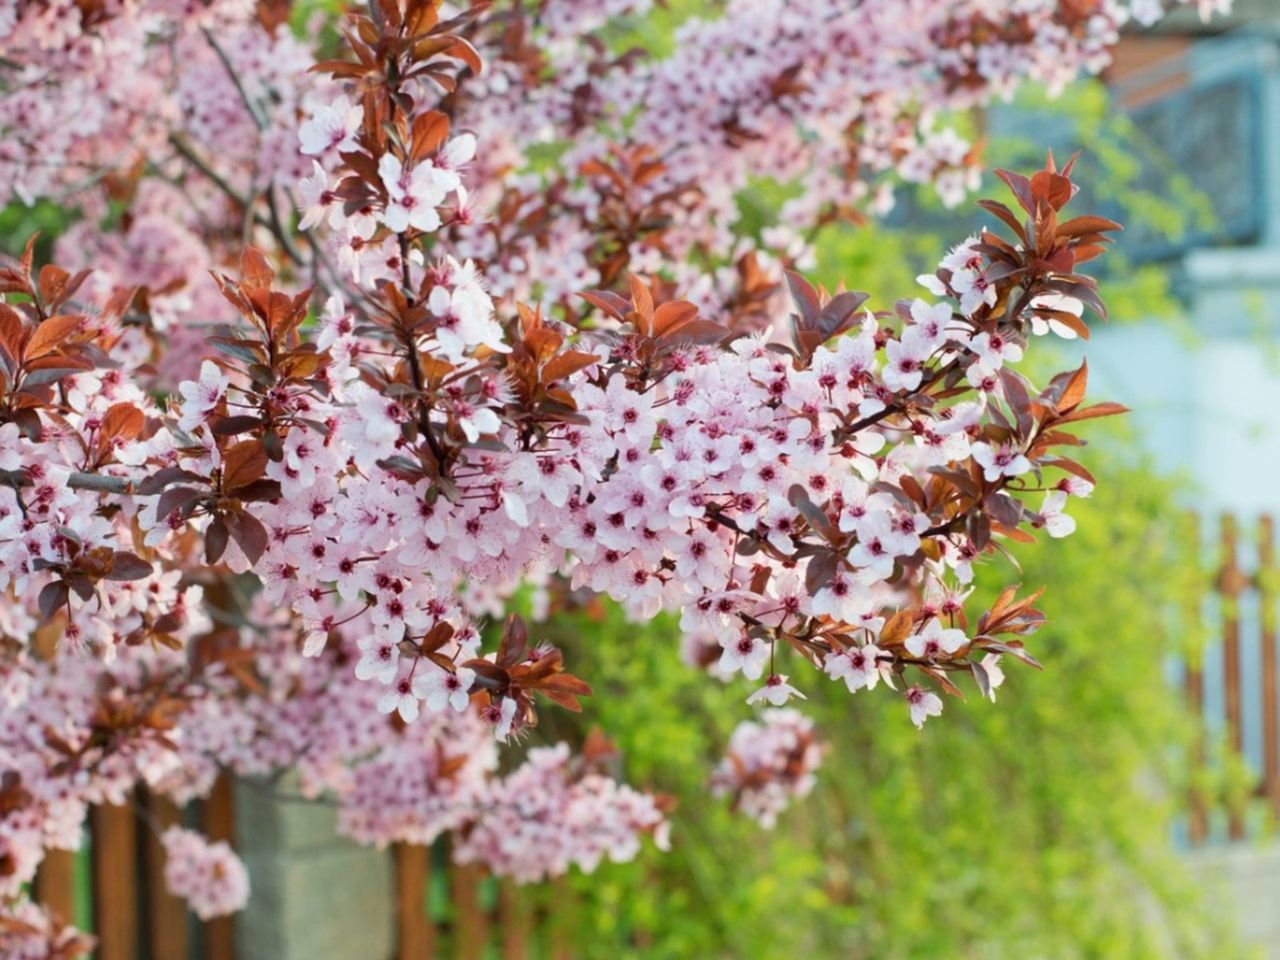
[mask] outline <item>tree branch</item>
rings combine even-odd
[[[136,492],[134,482],[126,478],[108,476],[94,473],[77,471],[71,474],[66,485],[71,489],[120,494],[131,494]],[[33,485],[31,480],[22,469],[14,471],[0,471],[0,481],[16,487],[24,487]]]

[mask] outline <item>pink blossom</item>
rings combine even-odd
[[[448,707],[459,712],[466,710],[469,702],[469,691],[475,679],[475,671],[465,667],[459,667],[452,673],[437,669],[425,669],[415,680],[414,692],[425,700],[428,710],[441,711]]]
[[[249,894],[249,876],[242,862],[225,842],[212,843],[196,832],[179,827],[169,827],[161,838],[166,856],[164,874],[166,884],[171,892],[187,901],[193,911],[203,920],[231,914],[245,908]]]
[[[909,636],[905,642],[906,649],[915,658],[936,659],[943,655],[953,655],[968,644],[968,638],[963,630],[943,627],[939,619],[935,618],[930,620],[920,631]]]
[[[229,384],[229,378],[214,362],[206,360],[201,364],[198,381],[185,381],[179,385],[179,392],[182,398],[182,414],[178,422],[178,428],[188,432],[195,430],[225,397]]]
[[[351,103],[342,97],[328,105],[319,107],[298,131],[302,154],[317,156],[356,149],[356,136],[363,122],[363,109],[361,105]]]
[[[770,830],[792,800],[806,796],[816,783],[815,774],[822,758],[823,748],[814,736],[812,722],[793,708],[770,708],[763,711],[758,720],[741,722],[731,736],[724,759],[712,776],[712,790],[718,794],[732,796],[737,809]]]
[[[400,159],[389,153],[383,156],[379,165],[379,172],[389,197],[382,219],[389,229],[396,233],[402,233],[410,229],[428,233],[437,230],[441,223],[437,207],[443,203],[453,181],[428,161],[421,162],[409,170],[405,169]]]
[[[1028,472],[1031,468],[1030,462],[1021,451],[1009,444],[994,445],[983,442],[974,443],[972,449],[974,459],[983,469],[984,478],[989,482],[993,482],[1002,477],[1014,477]]]
[[[771,674],[764,685],[748,696],[747,701],[748,705],[754,705],[763,701],[775,707],[782,706],[792,698],[806,699],[804,694],[789,684],[787,676],[783,675]]]
[[[926,720],[930,717],[940,715],[942,711],[942,701],[936,694],[925,690],[918,685],[912,685],[905,694],[909,709],[912,723],[918,728],[922,728]]]

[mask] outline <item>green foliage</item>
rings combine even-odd
[[[624,750],[627,779],[677,796],[672,853],[649,852],[634,864],[608,866],[572,881],[579,899],[575,956],[752,957],[1091,957],[1133,960],[1144,957],[1233,955],[1195,903],[1168,842],[1182,784],[1178,773],[1193,727],[1162,672],[1168,655],[1198,646],[1195,610],[1205,579],[1168,485],[1125,458],[1117,445],[1090,462],[1107,463],[1096,498],[1073,505],[1081,527],[1069,540],[1020,551],[1023,584],[1051,586],[1042,604],[1051,621],[1034,639],[1045,673],[1006,663],[1009,678],[994,707],[973,693],[917,732],[901,699],[884,690],[855,694],[798,664],[784,667],[810,696],[805,706],[830,746],[817,790],[766,833],[709,798],[704,782],[735,723],[750,716],[744,683],[721,686],[676,662],[677,632],[667,619],[645,626],[628,623],[613,607],[552,622],[553,639],[568,644],[570,662],[597,685],[585,721],[602,725]],[[1004,563],[987,567],[989,585],[1018,576]],[[557,719],[541,736],[563,735]]]
[[[1089,193],[1086,203],[1092,210],[1102,203],[1116,206],[1127,229],[1177,239],[1193,231],[1213,231],[1216,219],[1210,197],[1196,188],[1186,173],[1176,168],[1158,146],[1142,133],[1130,116],[1117,108],[1106,85],[1094,79],[1076,83],[1057,99],[1050,98],[1044,90],[1031,85],[1021,90],[1016,103],[1021,115],[1041,121],[1030,134],[1002,133],[991,141],[986,160],[989,168],[1024,169],[1038,164],[1043,158],[1048,130],[1057,131],[1052,140],[1061,159],[1071,153],[1080,152],[1079,168],[1085,173]],[[1117,247],[1098,263],[1099,274],[1105,285],[1109,310],[1118,323],[1159,317],[1176,327],[1183,324],[1169,288],[1169,274],[1164,264],[1155,263],[1134,264],[1126,255],[1123,235]]]
[[[694,16],[703,17],[715,16],[716,3],[710,3],[706,0],[667,0],[640,17],[627,17],[606,27],[605,39],[613,53],[621,54],[633,48],[641,48],[656,59],[665,59],[675,52],[675,29],[686,20]]]
[[[1173,168],[1114,105],[1104,84],[1094,80],[1079,82],[1056,100],[1031,87],[1016,100],[1017,118],[1033,122],[1027,130],[1000,130],[988,143],[982,160],[987,170],[978,195],[1002,198],[1006,190],[990,171],[999,168],[1027,170],[1042,166],[1047,142],[1056,143],[1059,154],[1081,151],[1080,162],[1090,193],[1088,204],[1115,203],[1125,226],[1177,238],[1192,229],[1210,229],[1214,220],[1209,199],[1194,189],[1186,176]],[[871,294],[871,307],[888,310],[896,298],[920,291],[914,277],[934,269],[945,246],[996,222],[967,202],[954,211],[945,211],[930,188],[899,188],[902,209],[882,222],[830,224],[816,234],[817,267],[812,277],[832,290],[842,283]],[[1097,264],[1104,278],[1107,302],[1115,323],[1158,317],[1173,325],[1181,322],[1164,265],[1133,263],[1124,256],[1123,236],[1119,247]],[[764,227],[777,223],[783,202],[796,194],[793,187],[762,181],[739,200],[738,232],[758,237]],[[985,135],[973,117],[952,116],[944,119],[974,141]]]
[[[1197,190],[1186,173],[1178,169],[1126,114],[1117,109],[1106,86],[1094,79],[1073,84],[1060,98],[1050,98],[1043,89],[1029,85],[1018,94],[1018,107],[1028,115],[1058,117],[1068,122],[1062,144],[1070,151],[1082,150],[1082,160],[1104,175],[1089,179],[1092,196],[1120,204],[1131,217],[1170,237],[1180,237],[1192,229],[1211,230],[1216,222],[1211,198]],[[1002,136],[993,143],[990,159],[994,166],[1033,162],[1044,153],[1044,144],[1035,136]],[[1149,168],[1157,187],[1153,190],[1152,181],[1145,168]]]
[[[54,238],[64,230],[76,218],[76,214],[51,201],[43,200],[32,206],[16,202],[0,209],[0,253],[16,256],[21,254],[29,237],[38,232],[41,236],[37,244],[37,257],[40,262],[48,262]]]

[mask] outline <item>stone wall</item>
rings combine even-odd
[[[236,790],[236,845],[249,870],[253,888],[248,908],[235,919],[238,960],[381,960],[391,957],[395,899],[391,858],[386,852],[360,847],[336,834],[336,811],[329,805],[282,798],[292,793],[291,786],[262,787],[238,783]]]

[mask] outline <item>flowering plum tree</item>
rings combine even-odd
[[[0,272],[0,698],[0,941],[6,956],[70,955],[84,940],[22,898],[45,849],[75,847],[88,804],[120,800],[138,783],[183,802],[208,790],[220,771],[261,778],[296,769],[303,793],[337,798],[341,829],[363,843],[426,842],[455,830],[455,855],[524,881],[635,854],[646,833],[667,842],[663,801],[607,777],[605,742],[541,747],[501,773],[498,743],[521,738],[546,706],[574,710],[591,687],[501,601],[522,583],[559,581],[611,597],[637,618],[677,611],[693,656],[722,676],[744,674],[770,709],[738,730],[711,785],[765,825],[810,784],[822,749],[809,722],[786,703],[819,679],[894,690],[918,727],[967,681],[994,700],[1004,657],[1038,665],[1024,644],[1043,616],[1011,585],[989,610],[964,609],[976,563],[1008,541],[1069,534],[1068,498],[1092,492],[1073,425],[1122,408],[1085,402],[1086,366],[1034,386],[1011,367],[1038,336],[1086,337],[1085,309],[1104,314],[1094,281],[1078,268],[1102,252],[1115,223],[1071,212],[1073,164],[1002,176],[1014,203],[981,202],[999,223],[957,245],[921,283],[926,294],[874,313],[859,293],[816,289],[798,274],[823,223],[884,211],[895,179],[932,184],[952,203],[975,185],[978,154],[937,118],[1009,92],[1021,76],[1057,86],[1102,64],[1126,19],[1159,15],[1158,4],[1101,0],[1022,0],[1015,14],[985,0],[728,0],[680,27],[664,59],[626,48],[625,26],[648,12],[646,0],[445,5],[437,0],[380,0],[343,18],[341,43],[320,14],[290,29],[288,2],[84,0],[6,4],[0,183],[23,199],[50,198],[81,213],[40,266],[34,238]],[[184,831],[166,833],[170,881],[203,917],[237,909],[249,887],[231,851]],[[755,237],[736,226],[735,196],[762,177],[799,185],[780,226]]]

